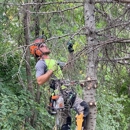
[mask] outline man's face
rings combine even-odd
[[[47,53],[49,54],[50,52],[49,48],[45,45],[47,44],[42,44],[41,47],[42,52]]]

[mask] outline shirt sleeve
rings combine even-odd
[[[44,60],[39,60],[36,65],[35,67],[36,71],[36,78],[46,73],[47,71],[47,67]]]

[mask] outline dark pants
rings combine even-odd
[[[86,118],[89,113],[89,108],[87,104],[87,103],[77,96],[74,102],[72,107],[77,113],[78,114],[83,113],[84,115],[84,119],[86,119]],[[61,130],[70,130],[71,122],[71,117],[70,110],[64,110],[62,114],[63,114],[62,117],[62,121],[63,119]],[[84,122],[83,123],[84,125]]]

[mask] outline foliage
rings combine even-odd
[[[25,0],[8,0],[2,0],[0,6],[0,19],[1,23],[0,28],[0,94],[0,129],[5,130],[22,130],[26,129],[31,130],[51,130],[54,124],[54,117],[50,116],[47,111],[46,108],[48,101],[48,91],[43,86],[39,90],[42,94],[40,98],[40,103],[28,92],[27,87],[27,78],[25,66],[26,63],[25,56],[26,47],[24,46],[23,27],[22,23],[23,17],[23,4],[25,4]],[[87,43],[86,42],[86,36],[81,34],[85,31],[81,29],[84,25],[83,6],[75,7],[80,5],[76,3],[69,3],[63,4],[64,0],[46,0],[46,2],[60,2],[60,4],[51,4],[42,5],[38,11],[42,13],[35,12],[36,5],[30,6],[30,19],[29,23],[30,35],[30,40],[33,41],[35,34],[35,18],[39,17],[40,35],[43,30],[47,38],[47,45],[52,49],[51,57],[64,62],[68,61],[67,41],[74,40],[74,64],[69,68],[69,72],[67,72],[66,77],[72,79],[76,80],[85,79],[86,75],[86,69],[87,53],[85,48]],[[111,130],[128,130],[128,124],[130,121],[130,100],[128,94],[128,87],[130,83],[128,71],[128,64],[126,67],[125,63],[129,61],[123,61],[123,65],[118,65],[115,59],[118,57],[125,57],[130,50],[129,45],[125,43],[119,44],[112,43],[114,44],[100,46],[101,48],[97,47],[100,51],[98,57],[100,59],[106,58],[107,59],[106,63],[105,61],[100,62],[98,69],[99,88],[97,92],[98,109],[97,122],[97,130]],[[122,5],[113,6],[113,4],[96,4],[96,23],[97,35],[99,32],[99,36],[97,39],[104,42],[110,40],[111,36],[117,36],[120,38],[129,38],[128,28],[124,27],[122,32],[121,27],[109,29],[111,25],[116,24],[116,18],[121,18],[126,21],[128,20],[127,14],[122,15],[124,10],[126,6]],[[38,87],[35,80],[35,59],[30,55],[31,62],[30,66],[32,71],[34,90],[34,94],[36,95],[38,91]],[[32,124],[26,119],[31,119],[33,115],[35,117],[34,126],[29,125]],[[82,97],[82,90],[78,85],[77,90]],[[106,33],[104,29],[101,34],[100,34],[99,31],[108,27]],[[109,20],[107,16],[111,16]],[[122,21],[118,21],[118,25],[119,23]],[[85,49],[81,54],[82,50]],[[105,13],[101,12],[105,11]]]
[[[34,102],[33,98],[31,94],[25,91],[20,91],[18,96],[17,96],[13,94],[7,95],[1,94],[0,99],[1,104],[0,105],[0,124],[0,128],[3,130],[7,130],[27,129],[34,130],[34,128],[27,123],[25,123],[25,119],[28,117],[31,117],[32,113],[33,110],[38,113],[38,118],[36,122],[37,125],[38,123],[38,126],[36,126],[36,129],[40,129],[42,128],[49,129],[53,126],[50,124],[50,120],[44,117],[48,117],[48,114],[45,109],[43,105],[44,104],[39,104],[35,102]]]
[[[106,89],[106,88],[102,86],[102,88],[99,88],[98,91],[97,99],[98,101],[98,107],[97,122],[97,126],[96,130],[105,130],[103,129],[110,130],[120,130],[118,129],[127,130],[128,128],[129,122],[128,118],[125,114],[124,112],[126,108],[125,108],[124,104],[128,105],[129,102],[130,104],[130,101],[127,96],[122,95],[121,97],[117,97],[119,96],[113,91],[109,91],[109,89]],[[102,89],[103,88],[105,89]]]
[[[102,71],[98,71],[99,83],[99,87],[100,87],[97,91],[98,110],[97,121],[97,130],[102,130],[106,129],[108,130],[112,129],[113,130],[117,130],[121,129],[124,130],[128,130],[129,124],[130,118],[129,120],[130,112],[129,108],[130,106],[130,101],[128,93],[129,79],[129,75],[127,71],[127,67],[122,67],[119,65],[116,66],[116,69],[113,69],[113,68],[110,63],[110,65],[108,66],[104,65],[99,67],[103,68]],[[117,70],[120,70],[119,73]],[[121,67],[122,69],[119,68]],[[103,74],[103,78],[102,76]]]

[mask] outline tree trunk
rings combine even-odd
[[[95,98],[96,94],[97,82],[97,65],[96,61],[97,57],[97,50],[94,48],[97,43],[95,31],[95,18],[94,13],[95,7],[94,0],[85,0],[84,3],[84,11],[85,25],[87,37],[87,42],[89,49],[87,64],[87,68],[86,81],[87,81],[84,88],[84,100],[88,103],[90,107],[90,112],[87,121],[87,125],[85,130],[95,130],[96,126],[96,115],[97,111]]]
[[[33,87],[32,78],[30,64],[30,53],[29,48],[28,48],[30,43],[29,32],[29,15],[28,11],[29,7],[27,4],[24,8],[24,15],[23,20],[24,32],[25,44],[27,47],[25,51],[25,55],[26,67],[27,81],[28,86],[28,90],[33,94]]]
[[[28,89],[33,96],[34,96],[33,87],[33,82],[31,73],[30,60],[30,52],[28,47],[29,47],[30,42],[29,33],[30,33],[29,30],[29,14],[28,9],[29,11],[29,6],[27,5],[23,7],[24,9],[23,8],[24,12],[23,22],[24,30],[24,34],[25,44],[27,47],[25,50],[25,62],[26,68],[27,82]],[[34,120],[33,115],[30,119],[29,117],[25,119],[27,121],[25,122],[30,122],[31,126],[34,126]],[[32,110],[32,113],[34,113],[34,110]]]

